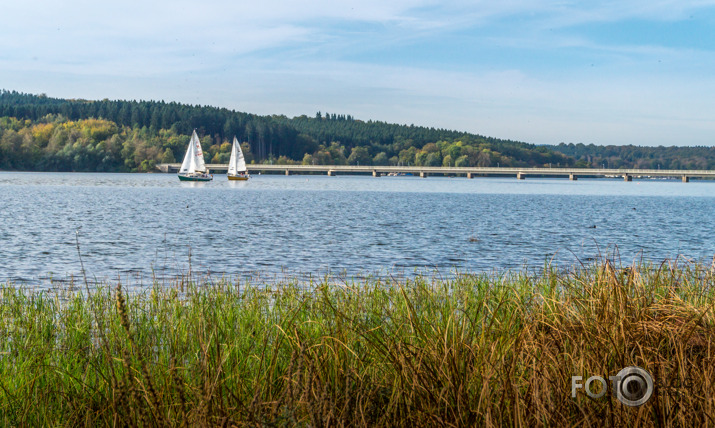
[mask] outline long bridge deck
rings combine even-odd
[[[704,178],[715,179],[715,170],[672,170],[650,169],[600,169],[578,168],[529,168],[507,167],[436,167],[414,166],[366,166],[344,165],[281,165],[251,164],[246,166],[249,172],[280,173],[287,175],[306,173],[325,173],[330,176],[338,174],[370,174],[376,177],[391,174],[411,174],[422,177],[426,177],[430,175],[457,175],[472,178],[478,176],[514,176],[519,179],[523,179],[527,176],[560,176],[575,180],[579,177],[621,177],[627,181],[632,181],[633,177],[672,177],[679,178],[684,182],[688,182],[690,178]],[[181,163],[158,164],[156,168],[165,173],[175,173],[180,169]],[[228,164],[207,164],[206,167],[212,172],[226,172]]]

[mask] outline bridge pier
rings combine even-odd
[[[290,175],[290,170],[286,169],[285,171],[285,175],[288,176]]]
[[[624,177],[624,181],[629,182],[631,182],[633,179],[634,178],[630,175],[626,174],[622,177]]]
[[[375,177],[380,177],[380,175],[377,170],[373,170],[372,172],[372,176]]]
[[[473,177],[473,173],[469,172],[466,175],[466,176],[468,179],[472,179]]]
[[[689,181],[689,177],[684,175],[682,177],[682,182],[684,183],[688,183]]]
[[[332,170],[328,170],[327,173],[328,176],[332,176],[334,175],[334,171]]]
[[[420,177],[422,178],[426,178],[428,175],[428,173],[424,172],[420,172]]]
[[[516,178],[519,180],[524,180],[525,178],[525,174],[522,172],[518,172]]]
[[[570,181],[574,181],[578,180],[578,178],[575,174],[571,173],[569,175],[569,179]]]

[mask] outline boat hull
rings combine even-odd
[[[239,175],[235,176],[231,175],[228,175],[228,180],[232,180],[232,181],[236,180],[240,181],[244,181],[249,179],[249,176],[247,175]]]
[[[214,178],[211,176],[207,176],[209,177],[203,176],[194,176],[178,175],[180,181],[184,181],[205,182],[210,181]]]

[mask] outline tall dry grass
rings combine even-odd
[[[215,426],[473,426],[536,425],[687,426],[715,424],[714,302],[715,272],[712,266],[684,262],[618,267],[607,261],[567,272],[546,269],[538,274],[519,273],[460,275],[450,279],[420,279],[400,281],[366,280],[337,285],[326,281],[305,287],[287,281],[270,287],[230,282],[192,284],[183,294],[177,287],[155,287],[139,293],[126,293],[118,283],[85,293],[52,294],[34,293],[7,285],[0,287],[0,423],[7,426]],[[571,399],[571,375],[608,377],[633,364],[652,373],[656,386],[652,398],[641,407],[626,407],[610,394],[593,400],[581,391]]]

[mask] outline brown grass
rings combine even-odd
[[[684,262],[618,267],[609,261],[564,273],[548,269],[537,274],[461,275],[443,280],[421,278],[402,282],[372,280],[340,285],[322,283],[306,288],[288,282],[265,287],[223,282],[190,286],[184,295],[171,287],[155,287],[143,293],[126,295],[120,287],[97,289],[89,295],[50,296],[5,286],[1,291],[0,420],[3,425],[122,426],[573,426],[707,426],[715,424],[714,272],[711,266]],[[626,407],[611,394],[592,400],[581,391],[571,399],[571,376],[612,376],[622,368],[635,365],[648,370],[656,386],[651,400],[639,407]]]

